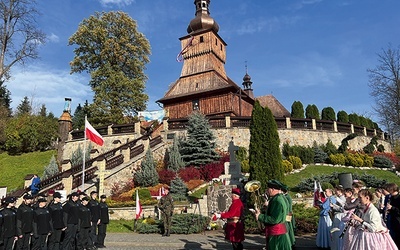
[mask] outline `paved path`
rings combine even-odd
[[[117,250],[122,249],[153,250],[159,249],[176,250],[197,250],[220,249],[224,250],[227,249],[232,249],[231,244],[223,239],[223,232],[219,230],[217,231],[207,231],[202,234],[191,234],[187,235],[179,234],[173,234],[169,237],[163,237],[158,234],[148,234],[126,233],[108,233],[106,239],[105,245],[110,249]],[[301,250],[316,250],[315,241],[315,235],[307,235],[309,236],[296,237],[296,249]],[[246,239],[244,242],[244,249],[262,249],[265,243],[265,238],[261,235],[246,235]]]

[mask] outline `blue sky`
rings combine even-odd
[[[254,94],[258,96],[273,94],[290,112],[293,101],[301,101],[305,107],[309,104],[315,104],[320,109],[330,106],[337,112],[343,110],[374,118],[372,109],[373,101],[369,94],[367,69],[376,67],[378,63],[377,54],[390,44],[397,47],[400,43],[399,15],[400,1],[395,0],[211,0],[210,13],[220,26],[219,34],[227,44],[227,61],[225,66],[228,76],[241,86],[247,60],[248,72],[252,78]],[[40,60],[31,61],[25,68],[14,67],[12,80],[6,84],[12,95],[12,107],[15,108],[26,95],[30,98],[36,111],[43,104],[57,116],[61,115],[65,97],[72,97],[72,113],[79,103],[83,104],[87,100],[91,103],[93,94],[88,86],[88,76],[83,74],[70,74],[69,62],[73,59],[73,47],[68,46],[68,39],[76,30],[81,21],[99,11],[123,10],[137,21],[139,30],[145,35],[151,44],[152,52],[146,71],[148,78],[145,90],[149,96],[148,110],[160,109],[155,101],[163,97],[169,85],[178,79],[181,72],[182,64],[175,61],[180,49],[179,37],[187,35],[186,29],[195,12],[194,0],[55,0],[38,0],[38,9],[42,14],[38,20],[38,26],[48,36],[48,42],[40,48]]]

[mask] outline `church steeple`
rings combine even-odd
[[[213,30],[217,33],[219,30],[219,26],[215,20],[209,16],[210,12],[209,13],[209,8],[210,0],[195,0],[194,3],[196,7],[196,9],[195,18],[191,20],[191,21],[186,31],[190,34],[193,32],[204,30],[212,29]]]
[[[246,64],[246,73],[244,77],[243,76],[243,81],[242,86],[243,84],[243,89],[250,97],[254,98],[252,86],[252,83],[250,75],[248,73],[247,66],[247,62]]]

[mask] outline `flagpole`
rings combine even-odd
[[[84,138],[83,152],[83,156],[82,173],[82,192],[84,192],[85,175],[85,160],[86,156],[85,158],[86,150],[86,123],[87,117],[85,114],[85,121]]]

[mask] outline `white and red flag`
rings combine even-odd
[[[319,205],[320,196],[319,194],[320,194],[318,186],[316,181],[314,181],[314,198],[313,203],[314,207],[319,207],[320,203]]]
[[[140,203],[138,192],[138,190],[136,190],[136,219],[137,221],[140,217],[142,212],[142,207]]]
[[[85,121],[85,136],[86,138],[100,146],[101,146],[104,144],[104,140],[102,136],[97,132],[87,120],[86,118]]]

